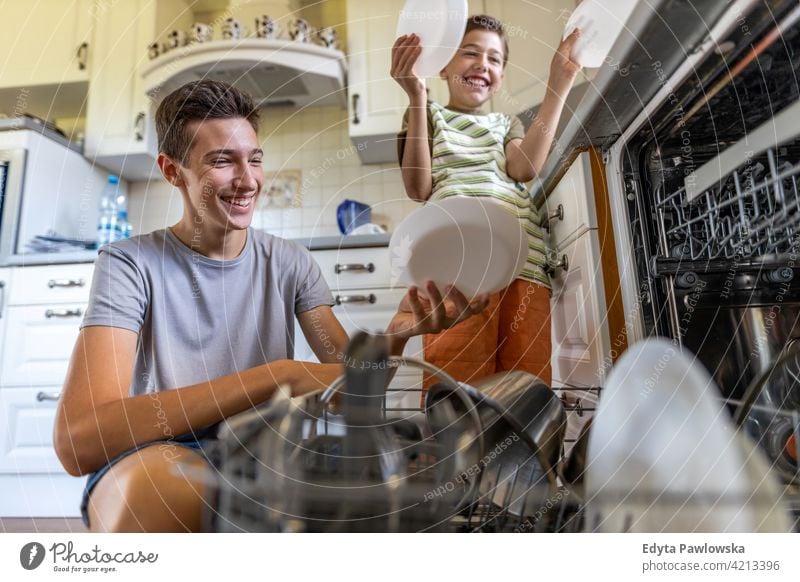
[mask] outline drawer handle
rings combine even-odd
[[[36,398],[37,402],[50,401],[58,401],[60,397],[60,393],[48,393],[41,391],[37,393]]]
[[[372,262],[365,264],[336,264],[334,268],[336,274],[349,271],[359,272],[364,271],[371,273],[375,271],[375,266]]]
[[[557,270],[561,269],[565,272],[569,270],[569,261],[567,255],[562,255],[561,260],[556,262],[549,262],[544,266],[543,270],[550,276],[554,275]]]
[[[81,287],[85,286],[85,280],[81,278],[82,279],[50,279],[48,282],[48,288],[53,288],[57,287],[66,288],[77,287]]]
[[[366,303],[373,304],[377,301],[377,297],[373,294],[367,295],[335,295],[335,301],[336,305],[339,305],[353,303]]]
[[[79,307],[74,309],[47,309],[45,312],[45,317],[49,319],[56,317],[61,318],[78,317],[82,316],[82,311]]]
[[[564,208],[562,204],[558,204],[555,210],[551,211],[546,217],[544,226],[549,232],[554,220],[564,221]]]

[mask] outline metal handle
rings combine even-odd
[[[144,136],[144,130],[145,112],[139,112],[136,116],[134,123],[135,140],[142,141]]]
[[[84,279],[80,278],[81,279],[50,279],[47,284],[49,288],[61,287],[65,288],[78,287],[83,287],[86,283]]]
[[[366,271],[371,273],[375,271],[375,266],[372,262],[365,264],[336,264],[334,268],[335,273],[339,274],[346,271]]]
[[[49,319],[56,317],[61,318],[78,317],[82,316],[82,311],[79,307],[75,309],[47,309],[45,312],[45,317]]]
[[[366,303],[373,304],[377,301],[377,297],[373,294],[367,295],[335,295],[335,301],[336,305],[339,305],[353,303]]]
[[[569,263],[567,255],[562,255],[561,260],[554,262],[548,262],[544,267],[544,271],[549,275],[554,275],[557,269],[561,269],[565,272],[569,270]]]
[[[87,65],[88,46],[88,42],[83,42],[79,47],[76,54],[78,61],[79,70],[85,70]]]
[[[545,226],[550,231],[552,221],[556,220],[563,221],[564,219],[564,209],[562,204],[558,204],[557,208],[549,213],[547,216]]]
[[[356,93],[352,95],[352,105],[353,113],[352,124],[360,124],[360,119],[358,115],[358,106],[360,99],[360,95]]]
[[[60,393],[48,393],[41,391],[37,393],[36,398],[37,402],[50,401],[58,401],[60,397]]]

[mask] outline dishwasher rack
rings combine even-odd
[[[705,261],[723,259],[732,262],[755,258],[776,259],[797,254],[800,250],[800,145],[794,143],[768,149],[762,154],[752,158],[744,158],[738,168],[692,198],[686,186],[667,194],[662,184],[655,190],[657,219],[660,248],[659,258],[686,261]],[[776,277],[789,277],[789,272],[777,271]]]
[[[395,409],[386,406],[386,389],[377,390],[390,371],[405,365],[420,367],[459,389],[459,384],[426,362],[392,356],[370,371],[371,377],[353,391],[353,378],[343,377],[323,393],[294,398],[282,391],[268,403],[226,421],[209,455],[216,468],[217,507],[206,513],[206,530],[230,532],[547,532],[626,531],[636,527],[636,518],[655,504],[665,516],[694,505],[705,510],[709,501],[691,492],[681,495],[632,490],[587,500],[582,475],[568,482],[562,477],[543,475],[535,454],[505,462],[501,443],[480,443],[480,463],[467,467],[462,460],[466,444],[461,434],[444,431],[432,434],[421,409]],[[783,502],[796,516],[800,514],[800,497],[796,486],[788,483]],[[713,503],[737,509],[755,500],[728,495],[713,497]],[[466,393],[461,393],[471,419],[481,423]],[[348,393],[357,396],[355,407],[348,410]],[[337,404],[335,396],[344,388],[348,389]]]

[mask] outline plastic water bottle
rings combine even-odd
[[[127,205],[128,203],[127,196],[124,190],[118,189],[116,193],[115,201],[116,221],[114,225],[115,228],[114,232],[115,240],[119,240],[130,236],[132,228],[128,220]]]
[[[118,185],[119,181],[118,177],[114,175],[110,175],[100,197],[99,206],[99,213],[96,240],[99,246],[107,244],[116,240],[115,234],[117,218],[116,200],[118,193]]]

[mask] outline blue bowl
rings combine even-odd
[[[352,200],[346,199],[337,207],[337,220],[340,231],[344,234],[348,234],[357,227],[371,222],[371,206]]]

